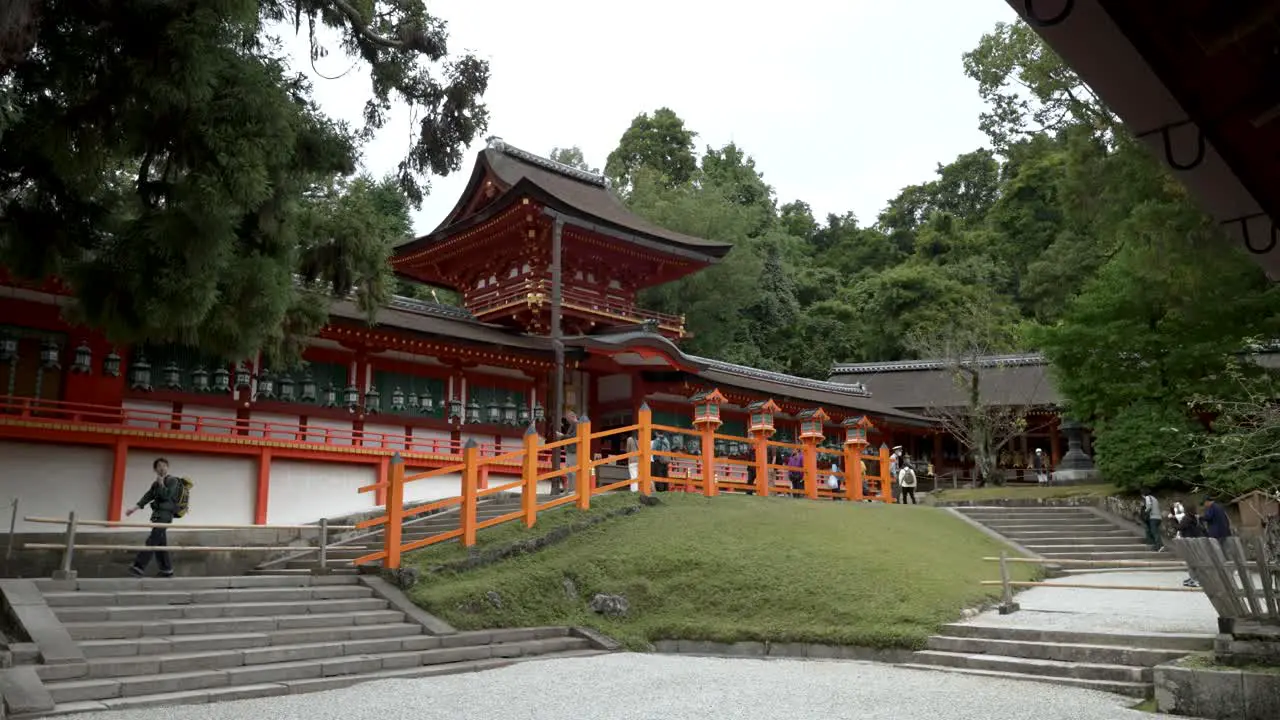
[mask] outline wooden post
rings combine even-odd
[[[764,497],[769,495],[771,483],[769,482],[770,472],[768,465],[768,440],[764,431],[757,431],[753,433],[755,438],[756,490],[759,496]]]
[[[579,420],[577,427],[577,437],[576,441],[578,466],[576,471],[577,479],[577,505],[580,510],[588,510],[590,506],[590,501],[594,488],[592,458],[590,449],[591,421],[587,416],[583,415]]]
[[[254,513],[254,523],[260,525],[267,525],[270,482],[270,474],[272,462],[272,450],[264,447],[259,453],[257,470],[255,508]]]
[[[863,494],[862,487],[864,479],[862,467],[862,459],[863,445],[858,443],[846,443],[844,456],[846,488],[845,497],[850,501],[863,501]]]
[[[1017,611],[1021,608],[1013,599],[1007,562],[1007,551],[1001,551],[999,566],[1000,570],[1002,589],[1002,602],[998,609],[999,614],[1003,615],[1012,613]]]
[[[462,487],[460,511],[462,535],[462,543],[464,547],[473,547],[476,542],[476,511],[479,467],[479,448],[473,439],[467,441],[463,451],[463,459],[464,467],[461,481]]]
[[[107,519],[111,521],[120,521],[124,503],[124,486],[127,469],[127,461],[129,449],[127,441],[119,437],[114,444],[112,475],[109,488],[109,502],[107,510]],[[10,372],[14,372],[11,365]]]
[[[818,499],[818,474],[816,446],[817,440],[806,437],[803,441],[803,468],[805,479],[805,496],[809,499]]]
[[[701,430],[701,449],[703,484],[703,496],[711,497],[719,494],[715,475],[716,467],[714,436],[716,425],[709,423],[703,423]]]
[[[652,482],[651,471],[653,458],[652,449],[652,412],[647,403],[642,402],[638,414],[638,445],[639,449],[638,470],[639,492],[646,497],[652,493]]]
[[[382,478],[389,477],[391,456],[384,456],[379,460],[378,471],[378,476]],[[381,487],[375,490],[375,505],[386,505],[386,498],[387,488]],[[265,523],[265,516],[263,522]]]
[[[534,526],[537,514],[537,502],[538,452],[539,438],[535,427],[531,424],[527,429],[523,437],[522,477],[523,481],[522,496],[522,507],[526,527]]]
[[[890,450],[888,446],[882,443],[879,450],[880,501],[889,504],[893,504],[892,483],[895,479],[891,477],[890,466]]]
[[[389,466],[386,507],[387,521],[384,537],[384,549],[386,556],[383,567],[390,569],[399,569],[401,556],[401,539],[403,516],[404,479],[405,471],[404,461],[398,452],[392,456]]]

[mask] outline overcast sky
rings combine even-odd
[[[451,51],[469,50],[490,61],[492,78],[485,97],[491,114],[489,132],[518,147],[545,155],[554,147],[578,145],[593,166],[600,167],[636,114],[668,105],[697,133],[698,150],[734,141],[751,155],[782,203],[798,198],[811,204],[817,217],[851,210],[867,225],[902,187],[929,180],[937,164],[986,144],[976,124],[982,108],[975,84],[964,75],[961,56],[999,21],[1014,21],[1016,15],[1003,0],[915,0],[911,2],[806,0],[764,5],[723,0],[649,0],[643,4],[572,0],[513,1],[429,0],[428,9],[449,21]],[[305,39],[287,38],[300,67],[315,78],[315,96],[327,113],[357,122],[369,89],[366,71],[338,53],[316,62],[317,77],[306,57]],[[419,234],[433,229],[453,206],[466,181],[474,154],[485,145],[479,138],[460,173],[433,179],[431,193],[413,219]],[[365,168],[377,176],[393,170],[409,145],[413,129],[404,107],[365,151]]]

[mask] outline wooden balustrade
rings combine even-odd
[[[652,461],[660,457],[668,458],[674,471],[684,470],[684,477],[660,478],[674,489],[697,492],[712,497],[723,491],[804,496],[813,499],[873,500],[891,503],[888,448],[859,453],[849,449],[844,450],[845,470],[821,470],[816,464],[817,447],[756,438],[716,435],[710,428],[700,431],[654,424],[647,404],[641,408],[637,424],[593,433],[589,419],[579,421],[575,435],[552,443],[543,443],[532,427],[526,432],[520,449],[495,456],[483,457],[474,443],[468,443],[461,454],[463,462],[406,476],[403,460],[396,454],[384,479],[361,488],[359,492],[386,492],[386,514],[358,523],[360,529],[386,524],[383,549],[355,559],[356,564],[381,562],[385,568],[399,568],[404,553],[458,537],[466,548],[474,546],[478,529],[521,519],[527,528],[536,525],[538,513],[573,502],[580,510],[589,510],[592,496],[633,486],[645,496],[653,492]],[[407,517],[456,505],[459,509],[459,528],[407,543],[401,543],[400,526]],[[460,495],[408,510],[404,509],[404,485],[449,474],[460,475]],[[477,504],[481,498],[518,488],[522,494],[521,509],[477,523]],[[651,443],[654,430],[700,436],[703,455],[671,451],[654,451]],[[639,450],[597,458],[591,457],[591,441],[625,435],[635,431]],[[487,466],[497,463],[519,464],[522,478],[506,484],[481,490],[479,480]],[[638,465],[636,476],[600,486],[595,482],[595,467],[634,459]],[[753,460],[715,457],[715,439],[746,442],[755,448]],[[571,489],[564,495],[540,503],[537,496],[538,483],[573,474]],[[803,467],[768,463],[770,447],[809,452]],[[539,456],[573,446],[576,460],[556,470],[543,471]],[[785,482],[790,472],[804,472],[804,491],[773,482],[779,477]],[[818,487],[822,480],[833,473],[845,482],[842,490]],[[861,460],[877,462],[878,472],[864,479]],[[862,486],[864,480],[878,484],[875,496],[865,497]],[[755,468],[756,482],[749,482],[749,468]]]

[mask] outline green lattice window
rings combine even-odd
[[[725,420],[717,432],[719,434],[738,437],[747,437],[747,426],[745,420]]]
[[[661,410],[653,411],[652,416],[652,422],[656,424],[677,427],[692,429],[692,415],[691,410],[682,412],[667,410]]]

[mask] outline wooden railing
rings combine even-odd
[[[562,291],[562,300],[565,304],[620,321],[633,322],[649,320],[655,321],[661,327],[673,330],[683,330],[685,320],[680,316],[641,308],[617,298],[577,288],[565,287]],[[515,303],[523,302],[531,293],[550,292],[539,289],[537,281],[526,282],[499,288],[489,293],[478,293],[471,296],[468,307],[475,316],[481,317],[492,311],[508,307]]]
[[[465,547],[475,546],[477,530],[519,520],[527,527],[535,526],[539,512],[570,504],[587,511],[593,496],[635,485],[640,494],[651,495],[656,480],[711,497],[724,492],[753,493],[764,497],[773,494],[855,501],[869,500],[892,503],[888,447],[866,453],[846,445],[841,471],[819,469],[816,459],[821,451],[813,440],[797,444],[770,440],[759,434],[752,438],[716,434],[713,429],[695,430],[654,424],[647,404],[639,411],[638,423],[593,433],[589,419],[578,423],[575,436],[546,444],[531,427],[524,436],[521,450],[483,458],[478,447],[470,443],[463,449],[462,462],[407,476],[404,462],[396,455],[382,481],[360,488],[358,492],[385,492],[385,514],[357,523],[359,529],[385,527],[382,550],[354,559],[356,565],[380,562],[385,568],[398,569],[404,553],[458,538]],[[457,473],[461,476],[461,494],[406,510],[404,501],[406,484]],[[405,543],[401,541],[402,525],[411,517],[456,506],[459,510],[459,528]],[[477,521],[477,504],[480,499],[503,492],[521,492],[521,508],[500,516]],[[653,431],[699,436],[701,443],[701,454],[652,450]],[[591,442],[635,432],[639,450],[602,457],[591,457]],[[522,477],[514,481],[481,489],[479,479],[490,464],[520,464]],[[594,480],[598,466],[634,460],[637,465],[636,476],[597,486]],[[754,447],[754,460],[715,457],[715,440],[742,441]],[[539,503],[537,491],[540,482],[573,476],[572,488],[566,495]],[[692,469],[682,477],[654,478],[651,471],[656,456]],[[770,448],[788,449],[803,454],[804,462],[800,467],[770,463]],[[544,472],[538,460],[541,453],[564,450],[573,463]],[[777,485],[778,474],[802,473],[803,489]],[[837,490],[819,486],[821,481],[834,473],[844,486]],[[862,460],[876,463],[877,474],[864,478]],[[864,495],[864,480],[875,486],[875,495]],[[736,479],[749,475],[754,468],[755,482]]]
[[[97,405],[31,398],[0,396],[0,421],[16,418],[29,422],[57,425],[66,423],[133,428],[199,436],[245,436],[267,440],[281,440],[329,447],[346,446],[423,454],[462,455],[462,442],[446,438],[413,436],[409,434],[362,430],[243,418],[208,416],[190,412]],[[493,457],[504,454],[506,447],[483,442],[477,446],[480,457]],[[388,415],[386,422],[394,422],[394,416]],[[299,406],[299,413],[306,412],[306,406]],[[382,418],[374,416],[373,423]]]

